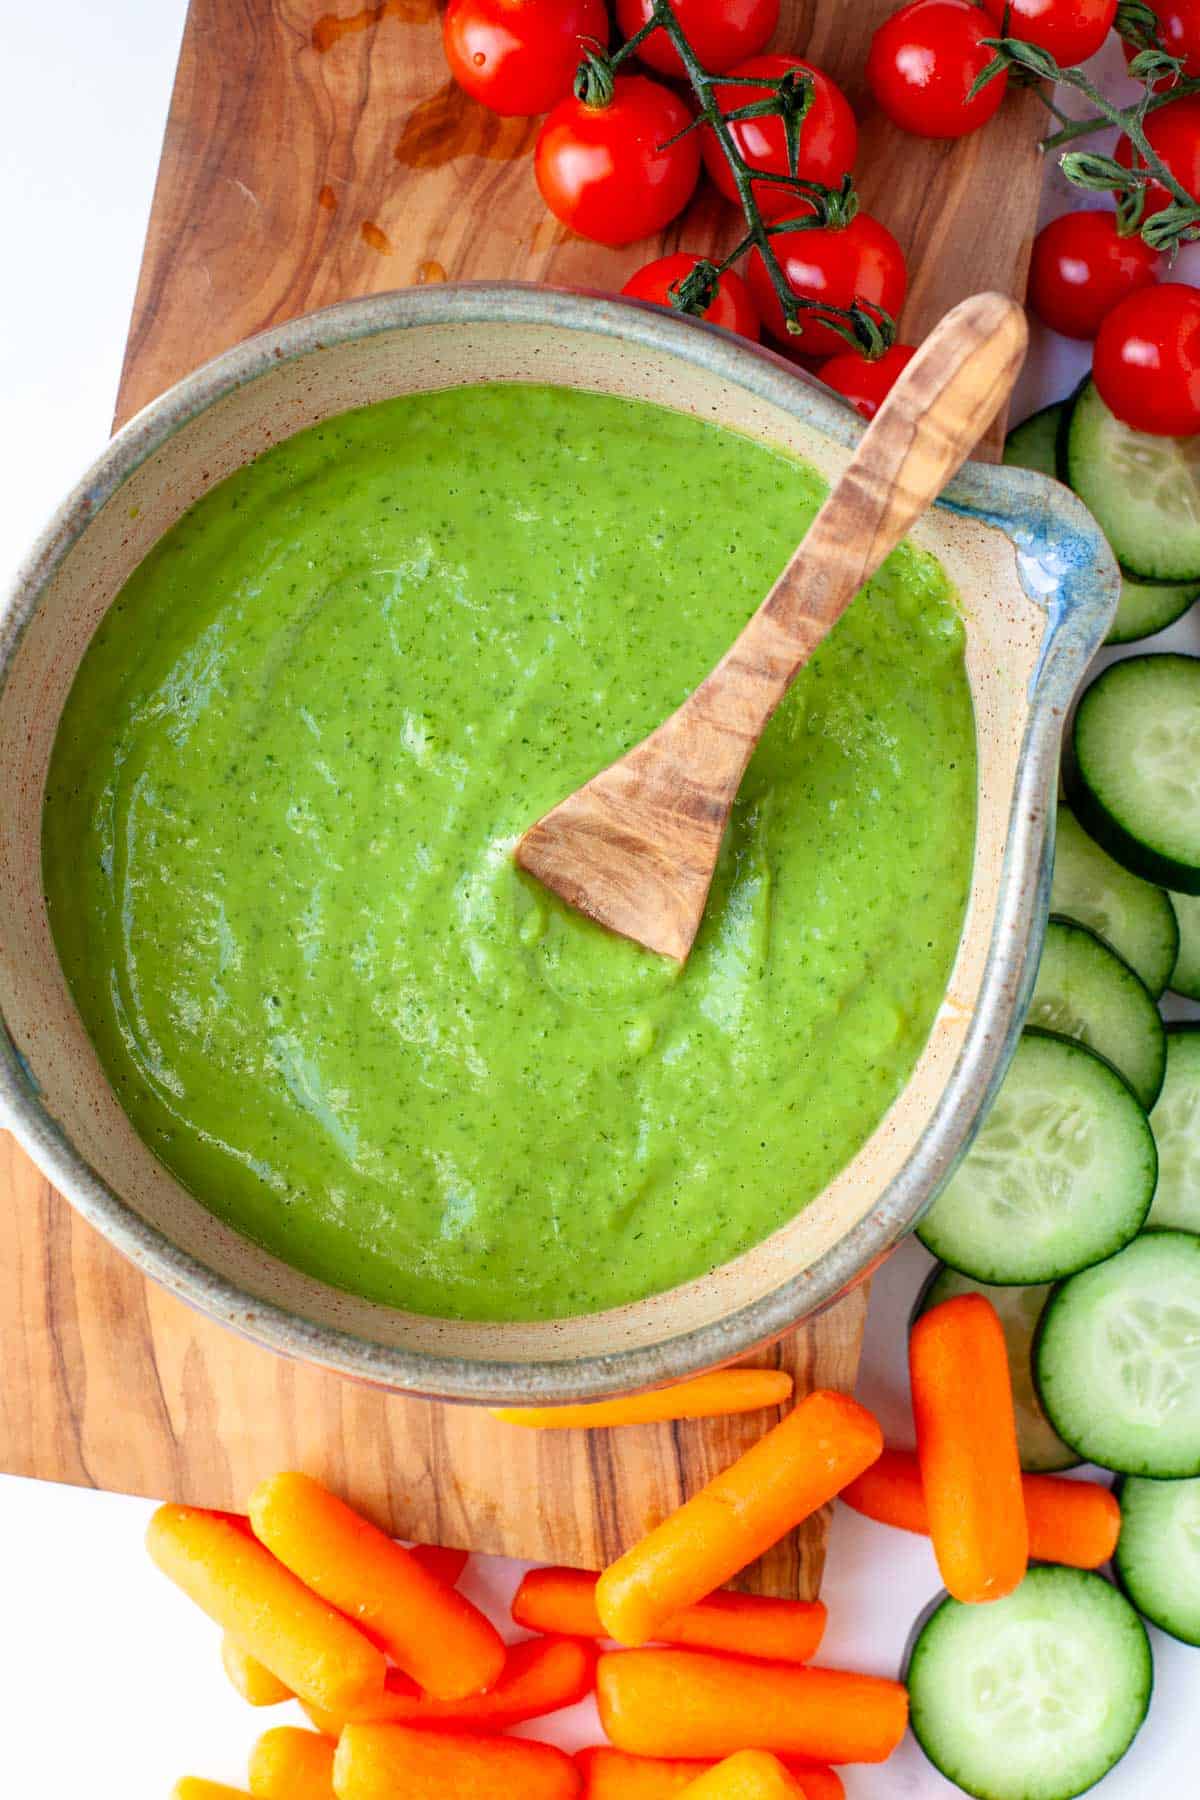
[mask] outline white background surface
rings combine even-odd
[[[5,575],[108,432],[185,7],[184,0],[66,0],[21,7],[7,0],[4,35],[6,74],[0,145],[6,236],[13,257],[0,299],[3,441],[0,573]],[[139,1501],[0,1477],[0,1693],[6,1706],[0,1794],[16,1800],[163,1800],[182,1772],[242,1783],[248,1749],[258,1731],[293,1709],[254,1714],[232,1695],[218,1666],[217,1632],[150,1567],[139,1542],[150,1507]],[[831,1615],[821,1661],[890,1675],[897,1671],[911,1623],[940,1585],[928,1544],[837,1510],[824,1591]],[[1101,1800],[1177,1800],[1200,1793],[1200,1655],[1153,1633],[1157,1688],[1150,1719],[1126,1761],[1094,1791]],[[909,1442],[903,1323],[929,1260],[914,1243],[901,1250],[875,1282],[860,1393],[895,1442]],[[925,1762],[910,1738],[887,1767],[846,1770],[848,1800],[933,1800],[956,1793]],[[1086,351],[1045,334],[1036,339],[1014,416],[1065,392],[1087,361]],[[479,1558],[466,1586],[501,1617],[517,1575],[516,1566]],[[539,1732],[572,1747],[599,1737],[590,1708],[578,1707]],[[1101,61],[1110,76],[1121,66],[1113,49]],[[1196,649],[1200,634],[1193,615],[1185,641]],[[1047,208],[1064,205],[1051,183]]]

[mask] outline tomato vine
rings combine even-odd
[[[672,305],[685,313],[700,314],[711,304],[717,280],[751,250],[757,250],[777,297],[788,332],[802,338],[805,316],[826,326],[856,351],[871,359],[881,356],[896,341],[896,323],[888,313],[856,301],[846,309],[794,293],[771,244],[774,236],[809,229],[843,229],[858,213],[858,197],[849,173],[836,188],[799,175],[800,134],[813,99],[813,77],[800,67],[777,77],[711,73],[701,64],[669,0],[651,0],[650,12],[641,28],[611,53],[597,47],[587,51],[575,77],[574,94],[585,105],[603,107],[613,100],[615,73],[651,32],[662,29],[679,56],[699,108],[696,116],[681,134],[710,127],[730,168],[744,216],[746,232],[723,260],[700,259],[693,270],[670,290]],[[788,167],[786,175],[752,166],[743,155],[731,127],[742,120],[777,117],[782,121]],[[765,220],[754,190],[756,185],[778,187],[793,195],[802,211],[793,217]],[[768,91],[760,97],[726,111],[720,101],[720,90],[739,87]]]
[[[1144,124],[1151,113],[1200,90],[1200,80],[1184,78],[1182,61],[1168,53],[1160,38],[1157,18],[1145,0],[1120,0],[1117,27],[1136,52],[1129,65],[1129,74],[1143,85],[1138,101],[1123,108],[1110,100],[1077,68],[1062,68],[1044,48],[1008,35],[985,40],[995,55],[974,86],[973,93],[1005,71],[1028,81],[1045,81],[1069,87],[1083,95],[1096,111],[1083,119],[1063,122],[1061,129],[1042,140],[1042,151],[1052,151],[1111,125],[1122,131],[1132,147],[1131,166],[1093,151],[1068,151],[1059,159],[1064,175],[1072,184],[1088,191],[1112,192],[1117,195],[1118,230],[1129,236],[1136,232],[1153,250],[1175,252],[1181,244],[1200,238],[1200,197],[1189,193],[1151,143]],[[1155,182],[1169,195],[1169,204],[1145,216],[1146,191]],[[1172,84],[1163,91],[1155,91],[1164,80]]]

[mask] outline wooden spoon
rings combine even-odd
[[[700,923],[728,819],[744,771],[767,723],[795,677],[859,591],[960,467],[1007,398],[1023,359],[1028,334],[1023,310],[1006,296],[991,292],[965,300],[946,315],[901,374],[797,550],[732,646],[681,707],[642,742],[542,817],[517,843],[516,862],[572,906],[612,930],[681,962],[686,960]]]

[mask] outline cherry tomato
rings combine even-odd
[[[1150,145],[1187,192],[1200,200],[1200,95],[1182,97],[1148,115],[1145,121],[1145,132]],[[1144,217],[1172,203],[1173,196],[1156,181],[1147,186]],[[1122,135],[1114,153],[1116,160],[1129,169],[1134,166],[1133,148],[1128,138]]]
[[[972,84],[992,60],[993,52],[983,45],[984,37],[994,35],[988,17],[967,0],[914,0],[887,19],[874,33],[867,61],[867,82],[878,105],[893,122],[913,134],[935,138],[956,138],[982,127],[999,108],[1007,85],[1007,74],[998,74],[975,98],[967,99]]]
[[[1031,310],[1055,331],[1072,338],[1093,339],[1105,315],[1128,294],[1152,284],[1157,278],[1160,257],[1138,236],[1120,236],[1113,213],[1078,210],[1053,219],[1036,235],[1029,273],[1028,299]]]
[[[798,175],[834,188],[852,168],[857,150],[857,126],[851,109],[840,89],[820,69],[792,55],[768,54],[748,59],[730,72],[739,76],[762,76],[774,81],[792,70],[802,70],[813,76],[812,102],[799,132]],[[753,168],[780,175],[788,174],[784,124],[778,116],[736,122],[730,130],[746,162]],[[723,197],[738,203],[737,189],[729,164],[713,131],[704,128],[703,164]],[[754,182],[754,193],[764,217],[779,218],[805,210],[794,194],[768,183]],[[729,112],[763,97],[766,88],[733,86],[719,90],[722,107]]]
[[[497,114],[530,116],[546,112],[571,91],[573,78],[581,59],[584,39],[608,45],[609,21],[603,0],[449,0],[443,23],[444,50],[453,77],[467,93]]]
[[[1097,335],[1092,371],[1100,395],[1114,414],[1132,428],[1159,435],[1190,436],[1200,432],[1200,289],[1180,283],[1162,283],[1127,296],[1106,316]]]
[[[779,14],[779,0],[674,0],[674,12],[701,65],[710,73],[728,73],[736,64],[763,49],[775,32]],[[639,47],[637,55],[644,63],[667,75],[683,79],[685,72],[681,59],[665,33],[658,28]],[[651,0],[617,0],[617,20],[623,38],[632,37],[651,17]]]
[[[668,144],[690,121],[692,114],[681,98],[658,82],[639,75],[616,75],[613,99],[607,106],[590,106],[572,96],[560,101],[543,123],[535,148],[535,176],[544,201],[556,218],[580,235],[614,247],[657,233],[686,206],[699,176],[700,154],[695,132]]]
[[[727,271],[720,276],[715,297],[701,316],[711,323],[755,340],[760,336],[759,319],[745,282],[734,272]],[[669,289],[684,279],[702,258],[696,254],[677,252],[652,261],[636,271],[620,290],[625,295],[671,307]]]
[[[892,346],[879,357],[871,360],[856,352],[848,350],[829,359],[817,371],[820,380],[843,395],[865,419],[871,420],[903,369],[916,353],[915,346],[898,343]]]
[[[1200,76],[1200,0],[1161,0],[1151,7],[1159,22],[1159,34],[1164,47],[1170,55],[1182,61],[1184,77],[1189,78]],[[1132,59],[1137,52],[1134,46],[1123,42],[1127,62]],[[1161,88],[1169,84],[1163,82],[1156,85]]]
[[[856,300],[895,316],[901,311],[906,291],[907,275],[902,249],[887,228],[869,214],[861,213],[843,229],[815,228],[779,233],[771,241],[787,282],[795,294],[846,309]],[[746,271],[749,287],[766,332],[807,355],[839,355],[846,347],[845,340],[818,319],[808,322],[802,316],[803,334],[788,334],[783,311],[760,253],[752,250]]]
[[[1008,4],[1007,35],[1039,46],[1053,56],[1061,67],[1070,67],[1087,60],[1101,47],[1114,23],[1118,0],[983,0],[983,5],[996,27],[986,35],[999,36]]]

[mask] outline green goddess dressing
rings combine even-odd
[[[812,518],[823,488],[812,471],[743,437],[663,409],[579,392],[494,385],[398,399],[339,417],[284,442],[204,496],[146,558],[109,611],[83,662],[62,719],[45,796],[44,875],[52,929],[75,1001],[118,1096],[148,1146],[214,1213],[298,1268],[375,1300],[446,1317],[541,1320],[633,1301],[725,1262],[789,1219],[851,1159],[903,1087],[928,1036],[956,950],[971,877],[976,755],[961,622],[940,566],[902,546],[820,649],[771,724],[745,778],[696,950],[683,969],[581,920],[515,869],[511,847],[528,823],[647,733],[682,700],[742,626]]]

